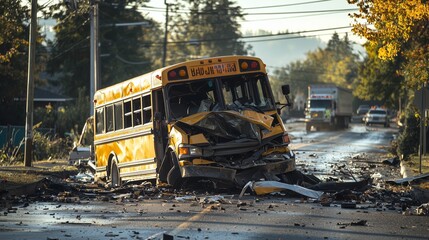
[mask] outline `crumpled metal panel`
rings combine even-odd
[[[185,123],[189,125],[194,125],[199,122],[203,119],[209,117],[213,115],[218,115],[223,116],[230,115],[229,119],[230,118],[238,118],[250,122],[259,126],[265,129],[270,129],[274,118],[265,114],[258,113],[254,111],[249,110],[245,110],[240,112],[232,111],[221,111],[203,112],[197,113],[181,119],[178,121]]]
[[[202,112],[179,120],[179,122],[192,126],[197,127],[202,130],[204,130],[211,135],[231,140],[240,139],[253,139],[261,141],[261,129],[269,129],[273,120],[271,116],[264,115],[251,111],[246,111],[245,115],[232,111],[222,111],[218,112]],[[249,113],[253,112],[253,114]]]

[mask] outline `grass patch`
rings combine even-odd
[[[410,159],[403,162],[412,172],[415,175],[419,175],[420,173],[420,157],[418,156],[413,156],[415,155],[411,156],[410,155]],[[422,157],[422,173],[428,173],[429,171],[429,155],[426,155]]]
[[[67,161],[61,160],[47,160],[45,161],[39,161],[33,162],[33,167],[24,167],[23,164],[8,166],[4,166],[0,167],[0,190],[5,190],[16,187],[37,182],[41,180],[46,177],[66,178],[72,175],[77,174],[78,170],[75,166],[70,166]]]
[[[410,156],[410,159],[406,161],[403,161],[403,164],[407,166],[407,168],[411,170],[414,176],[415,175],[419,175],[420,173],[420,157],[418,156],[413,156]],[[429,155],[426,155],[422,157],[422,163],[421,170],[422,168],[421,174],[429,173]],[[418,184],[419,189],[429,190],[429,181],[423,181]]]

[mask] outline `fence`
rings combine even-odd
[[[9,143],[14,147],[19,146],[20,142],[24,139],[25,135],[25,127],[23,126],[16,126],[10,125],[8,126],[0,126],[0,148],[1,148],[5,147],[7,143]],[[52,136],[55,132],[53,128],[38,128],[34,131],[37,131],[43,134],[52,134]]]

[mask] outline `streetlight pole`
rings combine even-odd
[[[34,82],[35,60],[36,41],[37,31],[37,0],[31,0],[31,18],[30,27],[29,46],[28,69],[27,97],[26,100],[26,114],[25,137],[24,164],[25,167],[31,167],[32,163],[33,149],[33,113],[34,101],[33,103],[34,95]]]
[[[98,0],[91,0],[91,5],[92,9],[91,14],[91,19],[90,42],[90,116],[94,115],[94,94],[100,86],[99,77],[99,48],[98,44],[99,40],[99,25],[98,8],[99,8],[98,4]]]
[[[163,54],[162,63],[162,67],[165,67],[166,65],[167,46],[168,31],[168,27],[169,11],[169,3],[168,5],[167,0],[164,0],[164,4],[166,5],[166,10],[165,27],[165,31],[163,47]]]

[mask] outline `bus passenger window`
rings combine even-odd
[[[123,115],[122,106],[122,102],[119,102],[114,104],[115,118],[115,130],[118,130],[123,129]]]
[[[133,125],[135,126],[140,125],[142,124],[142,120],[141,103],[141,98],[139,97],[140,98],[133,99],[133,105],[132,103],[133,111]]]
[[[143,124],[150,122],[151,122],[151,116],[152,118],[151,109],[151,104],[150,95],[143,96],[143,100],[142,98],[143,104]]]
[[[104,108],[99,108],[97,109],[96,110],[95,120],[96,122],[96,134],[101,134],[105,132],[104,125]]]
[[[114,130],[113,119],[113,105],[110,105],[106,107],[106,122],[107,132],[110,132]]]
[[[127,128],[132,127],[132,116],[131,105],[131,101],[128,101],[124,102],[124,128]]]

